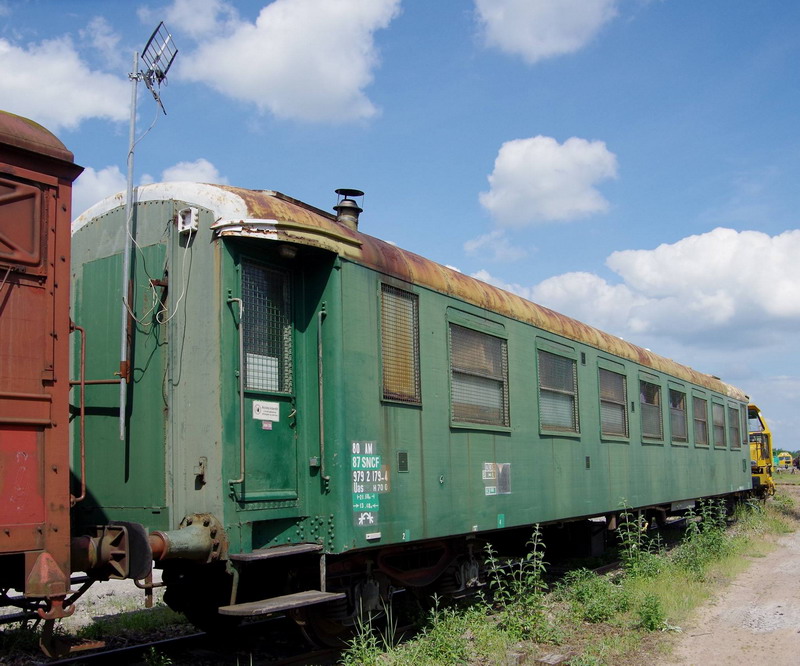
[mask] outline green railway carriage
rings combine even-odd
[[[259,614],[300,607],[307,621],[312,607],[347,624],[357,606],[376,607],[390,585],[432,585],[446,579],[450,588],[462,590],[478,578],[480,549],[470,546],[489,532],[616,513],[623,499],[632,507],[670,511],[696,498],[743,493],[751,488],[745,394],[730,385],[360,232],[355,201],[340,200],[337,217],[275,192],[186,183],[166,183],[139,187],[135,208],[130,337],[132,344],[124,439],[119,436],[119,389],[104,383],[85,388],[85,477],[89,497],[75,509],[79,527],[117,521],[144,526],[150,540],[132,539],[133,560],[153,555],[163,568],[171,603],[192,613]],[[114,196],[87,211],[73,224],[73,319],[87,331],[86,378],[108,378],[119,365],[122,252],[125,244],[124,201]]]

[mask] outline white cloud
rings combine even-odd
[[[197,40],[210,36],[218,36],[228,28],[238,23],[238,13],[235,7],[225,0],[173,0],[172,4],[165,8],[159,7],[154,9],[145,5],[137,9],[137,16],[144,25],[155,25],[162,19],[171,31],[179,31]]]
[[[75,182],[73,190],[73,218],[75,218],[94,204],[109,196],[116,194],[125,190],[127,186],[127,178],[117,166],[109,166],[99,170],[87,167]],[[183,181],[222,184],[228,184],[228,179],[220,174],[218,170],[211,162],[203,157],[191,162],[180,162],[164,169],[161,175],[161,181]],[[140,185],[154,182],[154,177],[144,173],[139,180]]]
[[[72,208],[73,218],[75,218],[90,207],[107,196],[117,193],[126,189],[127,178],[116,165],[97,170],[87,166],[74,183]]]
[[[113,30],[105,17],[95,17],[90,22],[88,26],[79,32],[82,41],[97,50],[108,66],[112,66],[116,69],[120,69],[126,66],[130,67],[129,53],[123,53],[120,48],[121,36]]]
[[[588,141],[574,136],[560,145],[554,138],[541,136],[509,141],[501,146],[494,164],[494,171],[488,176],[490,190],[479,195],[480,202],[500,224],[517,227],[551,221],[567,221],[606,211],[610,205],[594,186],[599,182],[617,177],[617,160],[602,141]]]
[[[4,39],[0,39],[0,97],[6,110],[35,120],[54,132],[67,128],[74,128],[88,118],[100,118],[116,121],[128,120],[129,113],[130,88],[127,80],[91,69],[79,56],[68,36],[22,47],[17,46]]]
[[[218,184],[228,184],[227,178],[221,176],[217,168],[210,162],[204,158],[200,158],[192,162],[183,161],[165,169],[162,173],[162,181],[185,181]]]
[[[630,287],[660,305],[657,311],[647,315],[651,327],[662,326],[671,316],[683,321],[692,329],[698,322],[720,326],[738,324],[756,327],[766,321],[776,322],[800,319],[800,263],[796,260],[800,253],[800,230],[792,230],[773,237],[758,231],[737,231],[718,227],[710,232],[685,238],[673,244],[664,244],[651,251],[633,250],[615,252],[607,259],[607,265],[621,276]]]
[[[617,15],[618,0],[475,0],[478,19],[482,26],[487,45],[498,48],[507,54],[521,56],[527,63],[532,64],[544,59],[578,51],[591,41],[603,26]]]
[[[710,232],[685,238],[675,243],[662,245],[653,250],[629,250],[612,253],[606,264],[622,278],[623,283],[614,285],[596,275],[588,273],[568,273],[550,278],[534,286],[506,284],[483,270],[474,276],[536,302],[617,335],[639,341],[656,338],[671,338],[698,347],[740,345],[743,340],[754,347],[785,343],[787,330],[794,331],[800,319],[800,230],[790,230],[774,237],[761,232],[717,228]]]
[[[518,295],[525,299],[533,301],[533,287],[528,287],[515,283],[507,283],[492,275],[483,268],[470,276],[497,287]]]
[[[631,321],[635,310],[647,302],[646,298],[634,292],[625,284],[614,285],[610,284],[598,276],[587,272],[572,272],[545,280],[531,289],[532,300],[559,311],[568,308],[570,316],[582,321],[586,321],[603,330],[618,329],[620,321]]]
[[[524,258],[528,253],[525,249],[511,244],[511,242],[502,230],[495,230],[489,233],[468,241],[464,243],[464,249],[467,254],[473,256],[481,256],[489,261],[502,262],[513,262]]]
[[[279,117],[315,122],[343,122],[369,118],[379,112],[363,91],[373,81],[373,72],[378,64],[378,54],[374,42],[374,32],[387,27],[399,12],[400,0],[276,0],[263,8],[254,23],[235,19],[226,3],[205,0],[225,22],[215,26],[216,36],[209,35],[193,53],[183,54],[179,63],[179,73],[185,79],[205,83],[225,95],[254,105]],[[171,7],[174,12],[191,11],[195,5],[179,0]],[[192,24],[194,34],[211,33],[209,26]]]

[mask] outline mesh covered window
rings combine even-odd
[[[741,446],[740,421],[739,408],[728,406],[729,432],[729,439],[731,448],[739,449]]]
[[[418,295],[384,284],[381,290],[381,346],[383,377],[383,399],[415,404],[420,404],[419,349]]]
[[[626,379],[624,375],[600,367],[599,374],[601,421],[601,434],[628,437],[627,396]]]
[[[451,323],[449,327],[450,340],[452,421],[503,426],[509,426],[508,392],[507,344],[505,340]]]
[[[575,360],[557,355],[543,350],[538,350],[539,395],[540,423],[542,429],[579,433],[577,372]]]
[[[717,403],[712,403],[713,435],[714,446],[722,448],[726,447],[725,434],[725,419],[724,406]]]
[[[688,442],[688,427],[686,403],[686,393],[671,389],[669,390],[670,412],[670,418],[671,440],[679,442]]]
[[[653,383],[641,380],[640,383],[640,395],[641,415],[642,437],[652,439],[663,439],[663,428],[661,402],[661,387]]]
[[[707,400],[693,396],[693,410],[694,432],[695,444],[705,446],[709,444],[708,433]]]
[[[247,389],[277,392],[292,392],[292,326],[289,276],[284,272],[272,269],[246,260],[242,265],[242,297],[244,304],[245,385]]]

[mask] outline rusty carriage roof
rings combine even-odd
[[[702,373],[576,320],[366,234],[342,224],[331,214],[277,192],[268,190],[249,190],[227,186],[186,183],[162,183],[139,188],[138,200],[169,198],[196,203],[212,210],[217,218],[212,228],[218,236],[261,238],[316,247],[333,252],[347,260],[366,266],[387,275],[442,293],[491,312],[509,317],[571,340],[589,345],[606,352],[741,401],[748,399],[741,390],[710,375]],[[86,217],[94,214],[99,204],[75,221],[78,228],[87,221]]]
[[[47,156],[63,162],[73,163],[74,156],[58,138],[48,130],[32,120],[4,111],[0,109],[0,143],[22,150]]]

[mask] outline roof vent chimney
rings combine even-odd
[[[358,206],[354,198],[364,196],[364,192],[356,189],[341,188],[334,191],[340,197],[337,204],[333,208],[337,213],[336,221],[355,231],[358,229],[358,224],[359,214],[364,210]]]

